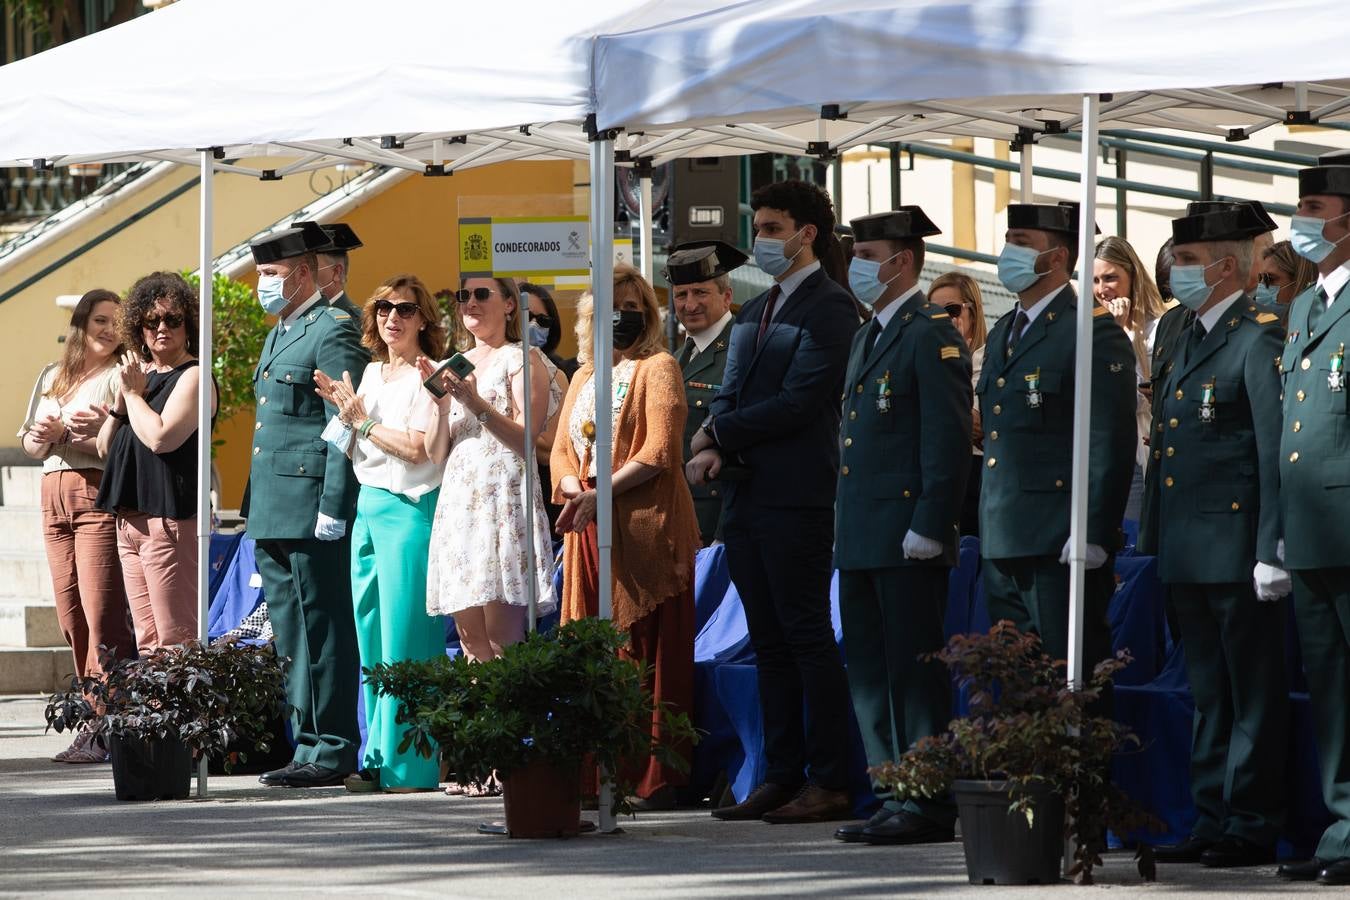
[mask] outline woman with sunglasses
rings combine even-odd
[[[428,615],[426,605],[427,565],[433,518],[440,486],[440,471],[428,455],[425,445],[433,414],[432,398],[423,388],[416,361],[421,357],[440,358],[446,339],[435,300],[419,278],[403,274],[386,280],[364,306],[362,318],[362,343],[372,356],[355,391],[349,373],[314,373],[317,392],[338,408],[338,418],[347,430],[335,440],[346,444],[360,488],[351,535],[351,578],[357,641],[362,667],[434,659],[444,652],[444,626],[439,618]],[[439,779],[439,764],[410,750],[398,752],[405,728],[397,720],[399,701],[376,693],[362,683],[367,740],[360,770],[344,781],[347,790],[399,793],[435,790]]]
[[[1282,241],[1271,246],[1262,253],[1259,265],[1258,285],[1255,295],[1255,302],[1264,311],[1272,312],[1280,317],[1281,323],[1286,323],[1292,299],[1317,281],[1316,265],[1294,252],[1290,241]]]
[[[109,290],[91,290],[81,297],[72,314],[60,361],[46,366],[37,380],[24,427],[19,432],[26,455],[42,462],[41,505],[44,538],[60,628],[73,653],[78,678],[101,675],[100,646],[105,646],[121,659],[135,656],[120,568],[117,563],[116,517],[95,507],[105,463],[97,452],[97,433],[120,392],[121,337],[117,329],[120,298]],[[108,750],[95,745],[90,734],[81,731],[70,747],[54,755],[54,762],[97,763],[108,760]]]
[[[136,281],[122,307],[122,341],[129,348],[120,370],[121,393],[99,435],[98,446],[108,462],[97,500],[97,507],[117,514],[118,550],[138,647],[142,653],[198,638],[197,541],[198,383],[202,370],[197,361],[198,303],[197,291],[176,273],[158,272]],[[217,396],[212,384],[212,422]]]
[[[972,361],[972,386],[978,383],[982,366],[987,335],[987,327],[979,285],[973,278],[959,271],[951,271],[938,276],[931,282],[928,292],[929,302],[944,308],[970,349]],[[971,471],[968,478],[966,496],[963,503],[959,529],[961,535],[979,536],[978,510],[983,463],[983,434],[979,409],[976,403],[973,414]]]
[[[533,453],[527,451],[558,407],[562,395],[554,380],[555,366],[533,347],[528,389],[524,380],[523,318],[517,284],[509,278],[468,278],[456,296],[460,316],[476,345],[464,355],[475,367],[464,379],[447,369],[440,376],[445,395],[435,402],[426,440],[427,453],[444,472],[432,532],[427,589],[427,611],[453,615],[463,652],[474,661],[498,657],[504,648],[523,639],[527,625],[528,579],[534,580],[540,617],[557,608],[553,589],[551,540],[539,482],[533,482],[533,521],[526,521],[523,485],[527,460],[533,464]],[[527,570],[526,541],[533,541],[535,570]],[[532,434],[524,433],[524,403],[530,402]],[[424,377],[432,375],[433,363],[420,360]]]

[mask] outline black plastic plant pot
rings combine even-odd
[[[116,798],[123,801],[185,799],[191,794],[192,756],[187,746],[180,741],[162,740],[146,740],[114,736],[110,740],[110,752]]]
[[[1024,791],[1032,797],[1033,821],[1029,826],[1025,815],[1008,811],[1013,799],[1007,781],[955,780],[951,787],[957,803],[969,881],[973,884],[998,885],[1052,884],[1060,882],[1064,845],[1065,812],[1063,798],[1047,787],[1035,786]]]

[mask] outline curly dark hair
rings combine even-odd
[[[811,246],[827,275],[841,285],[847,285],[847,266],[842,247],[835,232],[836,217],[830,195],[818,185],[800,180],[786,180],[762,186],[753,192],[750,202],[752,210],[767,208],[786,212],[799,228],[809,224],[816,226],[816,237]]]
[[[136,350],[145,361],[151,360],[150,352],[143,339],[141,331],[143,322],[159,300],[165,300],[184,317],[188,352],[194,357],[198,354],[199,302],[197,290],[179,274],[170,272],[156,272],[141,278],[134,284],[121,308],[120,332],[125,346]]]

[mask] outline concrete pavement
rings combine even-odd
[[[563,898],[884,897],[899,895],[951,897],[1041,897],[1052,887],[1000,888],[973,886],[966,881],[960,844],[906,848],[847,847],[830,839],[834,825],[779,826],[717,822],[704,809],[644,815],[624,821],[622,835],[586,835],[567,841],[529,841],[477,835],[477,823],[502,817],[501,802],[440,795],[349,795],[341,788],[302,791],[263,788],[253,776],[210,778],[210,800],[123,804],[114,799],[109,767],[52,764],[47,758],[68,743],[68,736],[44,734],[39,699],[0,697],[0,897],[40,894],[88,897],[151,894],[243,898],[328,894],[400,897]],[[1164,866],[1156,884],[1140,883],[1129,853],[1108,854],[1096,888],[1059,887],[1064,895],[1109,891],[1112,898],[1170,896],[1180,892],[1247,897],[1318,893],[1316,886],[1287,884],[1273,877],[1273,866],[1240,872]]]

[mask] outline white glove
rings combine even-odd
[[[346,535],[347,523],[343,520],[334,519],[320,512],[317,519],[315,531],[315,537],[320,540],[327,541],[339,540]]]
[[[941,554],[943,547],[939,541],[920,535],[912,530],[908,530],[904,538],[902,548],[905,559],[922,560],[931,559]]]
[[[1108,554],[1101,546],[1091,543],[1086,544],[1085,560],[1087,569],[1095,569],[1101,567],[1108,560]],[[1059,559],[1060,564],[1069,565],[1072,538],[1066,540]]]
[[[1265,602],[1270,602],[1278,600],[1292,593],[1292,585],[1290,577],[1285,570],[1258,561],[1253,572],[1253,581],[1258,601]]]

